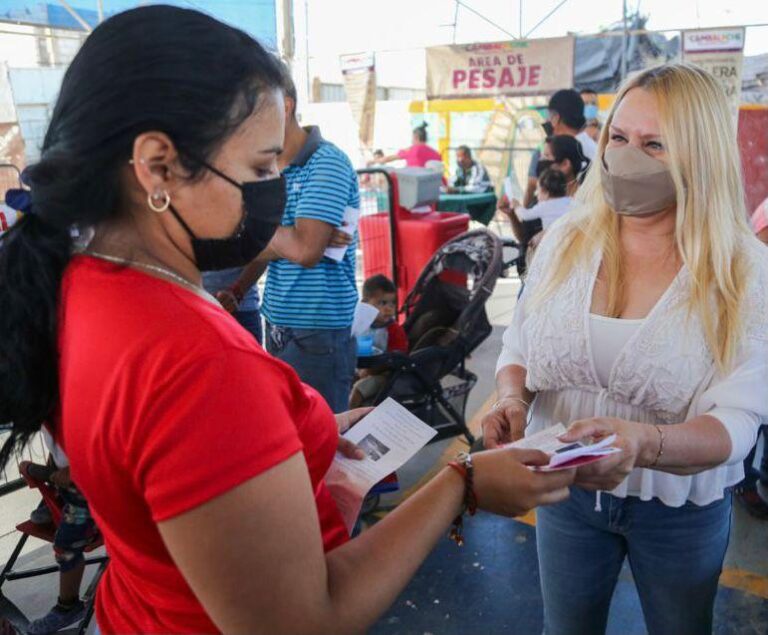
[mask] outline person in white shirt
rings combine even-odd
[[[712,75],[694,66],[671,64],[638,73],[621,88],[602,134],[595,168],[589,171],[577,197],[583,204],[549,229],[529,270],[525,288],[503,340],[496,377],[499,400],[482,421],[485,447],[494,448],[561,422],[570,428],[561,441],[617,435],[616,445],[622,452],[579,469],[569,501],[537,513],[537,542],[544,607],[544,631],[549,635],[599,635],[605,631],[611,598],[625,557],[629,559],[650,635],[711,633],[714,600],[730,533],[731,488],[743,478],[742,462],[754,445],[761,420],[768,416],[768,295],[768,254],[748,226],[736,141],[725,95]]]
[[[548,103],[548,113],[546,121],[542,125],[547,139],[559,136],[568,136],[576,138],[581,144],[582,154],[591,162],[596,155],[597,146],[585,129],[587,121],[585,114],[585,103],[580,94],[572,89],[563,89],[554,93]],[[537,165],[544,157],[544,149],[539,153],[534,152],[529,169],[529,178],[523,201],[526,208],[531,205],[536,184],[535,178],[544,170]]]
[[[515,237],[520,243],[528,242],[530,232],[524,224],[539,221],[535,235],[546,229],[570,210],[573,204],[573,198],[567,195],[568,183],[565,175],[559,170],[552,168],[547,168],[539,177],[536,190],[536,197],[539,202],[533,207],[529,209],[524,208],[519,201],[513,199],[508,206],[500,206],[500,210],[509,217]]]
[[[567,195],[567,183],[565,175],[559,171],[552,168],[544,171],[539,178],[536,194],[538,202],[534,207],[527,209],[519,205],[515,206],[515,214],[520,221],[526,221],[540,219],[542,223],[542,230],[546,229],[570,210],[573,204],[573,199]]]
[[[597,154],[597,145],[585,131],[586,122],[584,101],[579,93],[572,89],[565,89],[554,92],[548,104],[548,118],[543,127],[548,137],[563,135],[573,136],[581,142],[584,154],[591,162]]]

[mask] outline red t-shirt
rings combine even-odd
[[[407,167],[425,167],[427,161],[442,161],[441,155],[429,145],[422,143],[418,143],[406,149],[400,150],[397,155],[401,159],[405,159]]]
[[[407,353],[408,351],[409,345],[406,333],[402,326],[398,322],[394,322],[387,326],[388,333],[387,346],[387,351],[397,351]]]
[[[310,470],[326,551],[348,540],[343,521],[323,481],[335,453],[338,434],[335,419],[322,397],[301,382],[292,369],[264,352],[254,339],[227,312],[185,289],[134,270],[88,257],[75,257],[64,275],[60,305],[60,411],[57,417],[56,434],[70,460],[72,477],[88,500],[111,560],[97,592],[97,621],[103,633],[209,633],[217,630],[171,559],[155,525],[190,510],[251,479],[302,450]],[[225,542],[229,529],[222,526],[220,539]]]

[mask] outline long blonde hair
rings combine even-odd
[[[744,252],[745,244],[754,239],[748,224],[734,124],[724,92],[715,79],[706,71],[687,64],[670,64],[644,71],[630,78],[621,88],[600,136],[596,161],[600,161],[609,139],[609,129],[618,105],[630,90],[643,87],[657,98],[661,133],[677,194],[677,206],[675,239],[681,259],[690,272],[690,291],[689,310],[700,318],[708,346],[720,371],[730,368],[744,328],[740,315],[747,284],[748,266]],[[599,166],[593,166],[577,196],[583,206],[575,215],[556,249],[557,253],[536,296],[537,303],[550,295],[567,277],[576,265],[588,262],[597,250],[602,250],[604,271],[608,288],[608,310],[610,316],[619,317],[624,306],[624,277],[619,238],[619,217],[606,203],[601,184]]]

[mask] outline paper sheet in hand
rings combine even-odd
[[[355,310],[352,327],[351,328],[351,335],[354,337],[358,337],[368,330],[379,315],[379,309],[367,303],[360,301],[357,305]]]
[[[360,209],[350,207],[346,207],[343,218],[343,225],[337,228],[353,237],[358,227],[360,213]],[[345,254],[348,247],[328,247],[323,254],[336,262],[341,262]]]
[[[511,201],[514,199],[518,199],[519,200],[523,198],[523,194],[519,186],[516,181],[517,180],[513,181],[512,177],[509,176],[504,179],[503,184],[503,191],[508,200]]]
[[[586,445],[578,442],[565,444],[556,438],[567,431],[563,424],[559,423],[554,426],[538,432],[506,446],[523,449],[535,449],[544,452],[550,456],[549,465],[533,468],[542,471],[551,471],[559,469],[564,469],[590,464],[622,450],[612,446],[616,439],[616,435],[611,435],[594,444]]]
[[[376,483],[399,468],[411,458],[437,434],[435,430],[421,421],[393,399],[388,398],[342,436],[357,444],[367,454],[363,460],[349,459],[338,454],[325,477],[326,483],[344,519],[347,529],[351,533],[360,511],[364,497]]]

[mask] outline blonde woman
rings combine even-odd
[[[636,75],[622,88],[600,138],[598,157],[579,194],[583,206],[549,230],[534,261],[511,326],[507,329],[497,369],[498,402],[483,422],[486,447],[493,447],[560,422],[571,426],[563,441],[617,434],[621,454],[578,470],[570,501],[538,512],[537,535],[546,635],[598,634],[605,631],[611,597],[624,559],[629,557],[650,635],[710,633],[713,603],[730,530],[731,487],[743,478],[742,461],[755,442],[760,417],[768,415],[765,378],[768,374],[768,256],[747,225],[735,137],[725,95],[708,73],[686,65],[668,65]]]

